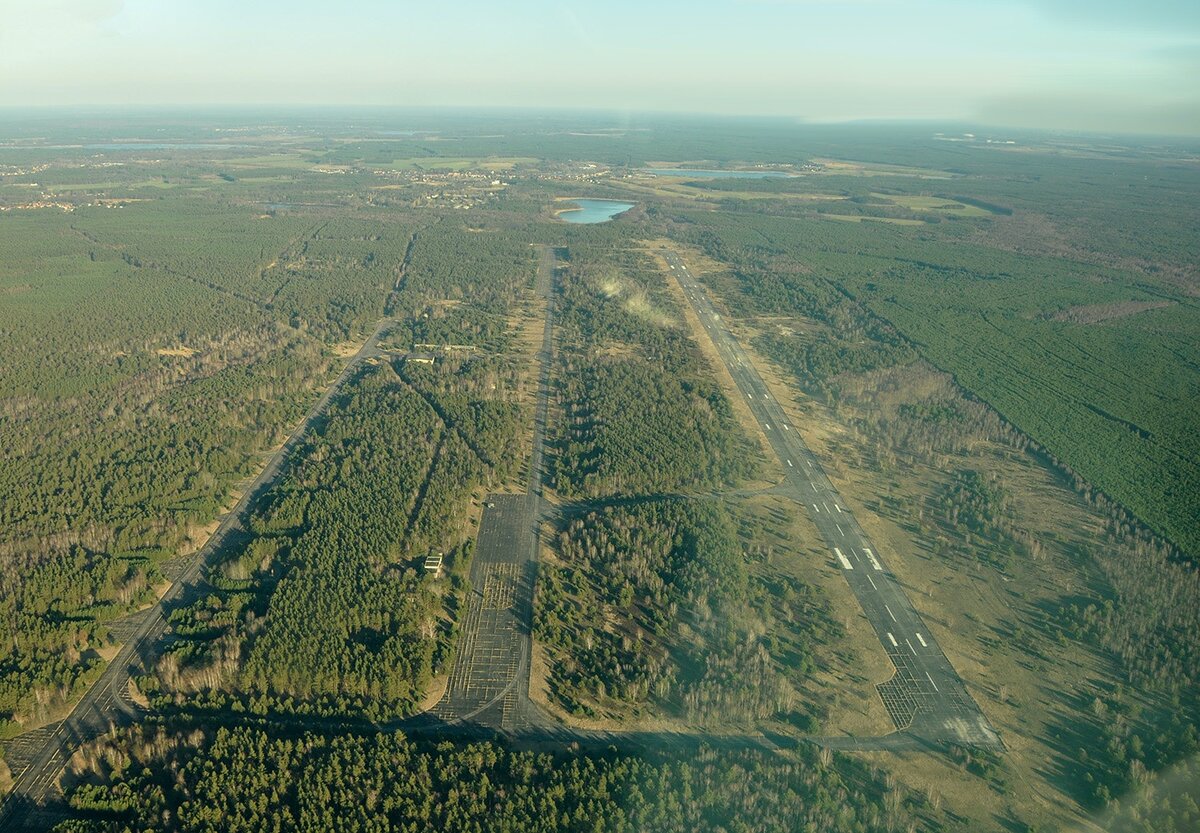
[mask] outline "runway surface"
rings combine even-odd
[[[677,254],[664,250],[666,262],[765,434],[786,475],[786,481],[795,500],[803,506],[823,538],[830,567],[842,573],[896,670],[893,677],[876,688],[896,728],[927,742],[999,746],[1000,740],[969,694],[964,685],[886,564],[890,556],[871,543],[778,403],[773,398],[736,337],[713,306],[708,295]]]
[[[532,609],[539,536],[543,521],[547,519],[552,507],[543,499],[544,449],[553,345],[554,283],[555,254],[552,249],[542,247],[535,288],[546,304],[542,346],[538,354],[538,386],[526,493],[489,495],[482,517],[471,572],[471,593],[461,628],[458,649],[445,695],[424,719],[435,719],[433,726],[469,725],[515,735],[553,724],[529,699],[530,660],[532,651]]]

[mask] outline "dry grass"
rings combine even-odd
[[[828,213],[819,213],[818,217],[845,222],[865,223],[878,222],[896,225],[913,226],[925,225],[925,221],[916,219],[906,218],[901,218],[881,217],[865,215],[848,215]]]
[[[884,558],[974,697],[1006,743],[1004,789],[966,772],[941,757],[925,754],[869,756],[915,790],[936,790],[949,810],[971,821],[971,829],[995,829],[1010,815],[1057,829],[1077,825],[1091,829],[1057,773],[1054,734],[1073,706],[1068,699],[1084,680],[1112,680],[1106,660],[1082,645],[1044,640],[1019,645],[1015,633],[1033,628],[1062,598],[1095,591],[1095,570],[1081,553],[1090,543],[1101,539],[1101,519],[1053,474],[1030,455],[984,441],[960,454],[945,455],[941,466],[906,460],[885,470],[878,466],[861,428],[866,407],[895,407],[901,399],[920,397],[924,385],[919,366],[899,388],[858,396],[858,407],[840,403],[837,412],[800,392],[779,370],[758,356],[753,360],[770,389]],[[979,556],[978,547],[959,540],[947,554],[933,555],[931,539],[949,533],[937,523],[929,498],[942,493],[960,468],[997,474],[1013,498],[1013,517],[1044,544],[1041,557],[1026,556],[1003,572]]]

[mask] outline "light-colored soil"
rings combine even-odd
[[[177,347],[164,347],[155,349],[155,353],[160,356],[183,357],[190,357],[196,355],[198,350],[184,346]]]

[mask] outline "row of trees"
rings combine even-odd
[[[636,831],[719,833],[791,833],[798,830],[865,833],[912,829],[937,815],[926,802],[899,789],[862,764],[806,746],[787,756],[763,752],[717,752],[703,748],[683,762],[656,755],[642,758],[611,752],[601,754],[516,752],[493,744],[427,746],[395,734],[329,737],[309,733],[288,739],[249,729],[219,730],[213,734],[169,734],[163,729],[139,729],[87,750],[85,771],[103,772],[108,783],[80,785],[69,796],[77,817],[56,827],[57,833],[116,833],[127,830],[160,830],[166,833],[245,833],[276,830],[415,833],[428,830],[507,831],[514,833],[632,833]]]

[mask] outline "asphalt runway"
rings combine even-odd
[[[536,715],[528,701],[529,664],[531,649],[530,629],[539,513],[537,497],[526,494],[489,496],[482,518],[470,577],[472,589],[461,628],[457,653],[445,694],[432,711],[432,716],[445,723],[464,722],[503,731],[521,731],[533,725]]]
[[[735,336],[713,306],[706,292],[676,254],[663,250],[667,263],[765,434],[784,471],[789,489],[811,518],[825,542],[830,567],[842,573],[896,670],[893,677],[876,688],[896,728],[928,742],[998,747],[1001,742],[887,566],[888,554],[881,552],[869,540],[777,402],[772,397]]]

